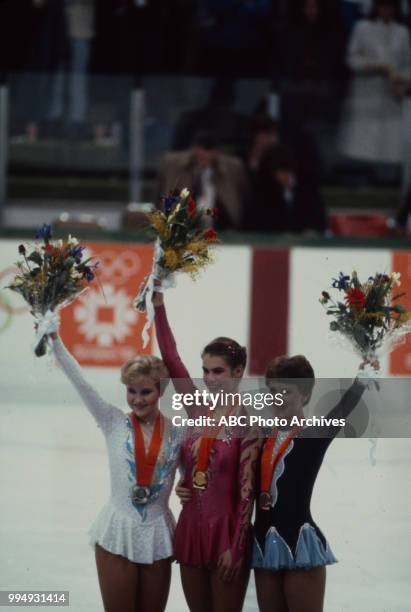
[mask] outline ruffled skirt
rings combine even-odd
[[[149,516],[144,522],[139,515],[133,516],[132,514],[122,513],[109,503],[102,510],[89,530],[90,542],[92,546],[99,545],[110,553],[123,556],[134,563],[151,564],[155,561],[173,556],[172,538],[175,526],[174,516],[167,507],[163,513],[158,514],[150,520]]]
[[[254,537],[252,568],[268,569],[273,571],[283,569],[308,569],[314,567],[333,564],[337,562],[328,544],[324,545],[313,526],[306,522],[301,528],[298,539],[295,554],[293,554],[289,546],[274,527],[269,528],[265,538],[264,554],[258,542]]]

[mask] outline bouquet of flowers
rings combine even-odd
[[[350,276],[340,272],[338,279],[333,279],[332,287],[343,294],[343,300],[333,300],[327,291],[323,291],[320,301],[326,309],[327,314],[333,317],[330,326],[330,330],[338,333],[348,340],[355,352],[361,356],[364,364],[373,364],[377,363],[379,351],[392,342],[405,338],[405,334],[411,330],[411,313],[398,300],[405,295],[395,288],[400,286],[400,274],[395,272],[389,275],[378,273],[373,277],[369,277],[366,282],[361,283],[356,272],[354,270]]]
[[[187,189],[183,189],[178,196],[169,196],[163,199],[163,210],[156,209],[148,214],[151,229],[156,237],[152,272],[139,291],[134,303],[136,309],[147,314],[147,322],[143,332],[143,338],[146,345],[148,338],[147,331],[153,321],[154,313],[151,301],[155,282],[160,292],[175,284],[175,273],[180,272],[188,273],[194,280],[197,276],[199,271],[213,260],[210,246],[217,241],[217,232],[212,228],[204,229],[204,220],[205,216],[217,217],[217,208],[205,210],[197,208],[194,200]]]
[[[43,356],[47,351],[47,335],[54,331],[56,310],[69,304],[81,293],[87,289],[88,283],[95,279],[98,262],[92,263],[92,257],[83,260],[85,247],[81,246],[76,238],[69,236],[67,240],[51,241],[51,226],[45,223],[36,233],[36,239],[42,239],[41,243],[30,246],[20,245],[18,251],[23,258],[16,263],[18,271],[14,279],[8,288],[20,294],[29,305],[31,313],[36,319],[36,335],[34,351],[38,357]]]

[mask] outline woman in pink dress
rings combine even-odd
[[[208,438],[201,429],[190,428],[182,447],[183,486],[191,491],[190,500],[184,505],[177,524],[174,543],[174,556],[180,564],[183,589],[191,612],[239,612],[242,608],[249,577],[249,566],[250,522],[254,497],[254,475],[261,441],[247,431],[240,432],[224,427],[213,433],[212,447],[204,452],[204,441]],[[202,354],[203,378],[210,392],[236,393],[246,364],[246,350],[230,338],[218,338],[206,346]],[[173,335],[168,323],[162,295],[158,293],[154,295],[156,334],[162,356],[173,380],[177,393],[193,393],[196,389],[178,353]],[[223,414],[240,415],[240,409],[235,406],[217,408],[213,414],[217,422]],[[206,405],[190,408],[190,418],[207,412]]]

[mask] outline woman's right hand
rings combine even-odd
[[[175,491],[182,505],[191,501],[192,495],[192,494],[191,490],[186,487],[183,486],[184,478],[180,479],[176,486]]]
[[[153,304],[155,307],[163,305],[164,301],[163,293],[154,291],[152,296],[152,300]],[[161,281],[157,279],[154,279],[154,286],[161,286]]]
[[[57,332],[50,332],[52,333],[47,334],[50,338],[54,340],[58,338],[58,336]],[[35,323],[34,325],[34,329],[36,330],[36,333],[38,328],[38,323]]]

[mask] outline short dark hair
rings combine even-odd
[[[218,337],[209,343],[204,349],[202,353],[202,357],[206,354],[223,357],[232,370],[239,366],[246,367],[247,359],[247,352],[245,347],[241,347],[239,343],[230,338],[224,337]]]
[[[287,147],[283,145],[278,145],[268,148],[262,158],[260,168],[264,175],[268,176],[273,172],[280,170],[287,170],[292,172],[296,172],[296,163],[292,151]]]
[[[251,134],[253,138],[258,134],[262,132],[279,132],[279,126],[278,122],[274,120],[268,115],[262,115],[257,117],[252,121],[251,128]]]
[[[388,5],[392,7],[393,8],[395,13],[395,17],[397,20],[401,18],[401,14],[402,14],[400,2],[397,0],[374,0],[372,12],[372,15],[375,19],[377,16],[377,11],[380,6],[384,6]]]
[[[193,142],[193,146],[199,147],[208,150],[213,150],[217,148],[218,142],[216,137],[214,133],[210,131],[203,130],[196,133]]]
[[[282,356],[277,357],[270,361],[266,368],[265,379],[268,387],[271,379],[299,379],[297,385],[302,393],[308,396],[306,403],[310,401],[315,381],[315,374],[312,366],[306,357],[302,355],[297,355],[292,357]]]

